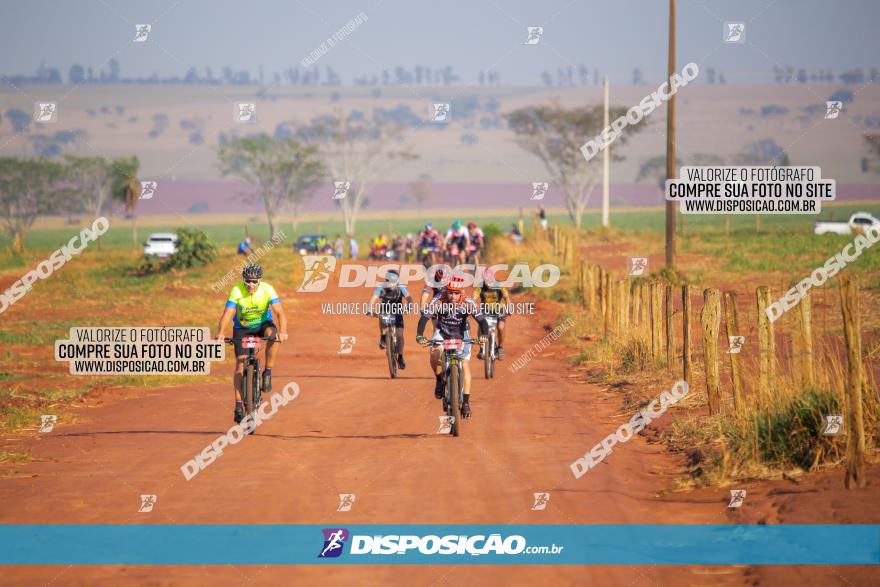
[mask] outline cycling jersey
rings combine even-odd
[[[469,233],[470,242],[473,247],[478,248],[482,246],[484,239],[484,235],[483,231],[479,228],[475,228],[473,233]]]
[[[379,298],[382,304],[383,303],[399,304],[405,298],[409,298],[409,294],[405,285],[390,286],[387,284],[380,284],[375,289],[373,295]]]
[[[245,283],[240,283],[232,288],[226,303],[226,308],[234,308],[236,312],[234,318],[234,328],[254,328],[260,326],[262,323],[273,320],[270,305],[280,303],[280,299],[273,287],[265,282],[261,282],[253,294],[249,293]]]
[[[441,293],[434,297],[422,312],[417,329],[417,335],[423,335],[427,322],[431,319],[436,317],[436,327],[443,338],[455,338],[460,339],[467,338],[469,330],[468,316],[472,316],[484,329],[488,327],[485,317],[473,299],[465,298],[453,306],[452,302],[445,300],[443,294]]]
[[[477,288],[474,293],[474,300],[478,301],[481,305],[481,309],[487,313],[494,314],[502,313],[505,307],[509,302],[509,294],[505,288],[494,288],[484,287],[482,288]]]
[[[469,238],[468,231],[464,226],[456,230],[452,228],[449,229],[446,234],[446,238],[451,240],[451,242],[456,242],[460,244],[466,244]]]

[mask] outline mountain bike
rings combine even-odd
[[[484,373],[486,379],[490,379],[494,377],[494,361],[496,360],[497,334],[497,326],[498,320],[497,316],[486,314],[485,318],[489,326],[487,336],[487,340],[483,349]]]
[[[397,320],[396,315],[384,312],[376,314],[372,312],[368,315],[378,317],[380,321],[382,329],[382,338],[384,342],[389,371],[391,378],[396,378],[398,370],[397,357],[399,353],[397,338]]]
[[[244,417],[251,416],[248,420],[249,424],[247,434],[253,434],[256,428],[255,419],[253,415],[256,409],[260,407],[262,388],[262,372],[256,350],[259,346],[260,341],[276,341],[276,336],[266,337],[246,336],[241,339],[243,348],[248,349],[248,357],[244,360],[241,396],[244,408]],[[227,344],[234,344],[235,338],[223,338]]]
[[[477,344],[481,343],[478,339],[459,339],[451,338],[439,340],[430,339],[424,344],[434,347],[442,347],[444,352],[445,394],[443,400],[444,410],[451,420],[451,434],[456,437],[460,436],[461,405],[463,401],[463,388],[464,378],[461,353],[465,343]]]

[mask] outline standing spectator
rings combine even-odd
[[[334,256],[338,259],[342,259],[344,254],[344,242],[340,234],[337,234],[335,238],[333,247],[334,251]]]
[[[538,213],[542,227],[545,231],[548,227],[548,222],[546,217],[546,213],[543,205],[539,205],[539,209]]]
[[[356,239],[351,235],[349,243],[349,257],[352,259],[358,259],[358,244]]]

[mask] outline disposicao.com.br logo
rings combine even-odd
[[[488,555],[552,554],[561,554],[565,546],[552,545],[528,546],[526,540],[522,535],[514,534],[503,537],[498,533],[470,535],[393,535],[351,535],[348,529],[344,528],[323,528],[323,547],[317,558],[337,558],[344,552],[345,543],[350,539],[350,547],[348,551],[349,555],[404,555],[409,554],[432,555],[469,555],[473,556]]]
[[[375,287],[385,282],[385,275],[392,270],[399,271],[399,283],[405,285],[412,281],[419,282],[424,281],[432,287],[443,287],[453,275],[464,279],[464,287],[482,287],[484,283],[484,272],[488,269],[494,274],[501,287],[509,288],[513,286],[547,288],[552,287],[558,283],[561,273],[559,266],[552,264],[541,264],[531,269],[527,263],[483,265],[461,264],[453,268],[447,264],[434,265],[426,269],[422,264],[411,264],[391,263],[380,265],[340,264],[337,286],[341,288]],[[317,256],[307,255],[303,257],[305,271],[302,282],[297,291],[301,293],[315,293],[324,291],[336,269],[336,259],[331,256]],[[442,271],[443,278],[435,280],[437,270]]]

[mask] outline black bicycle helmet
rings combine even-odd
[[[262,267],[258,264],[249,264],[244,267],[242,271],[242,275],[244,279],[261,279],[263,275],[263,271]]]

